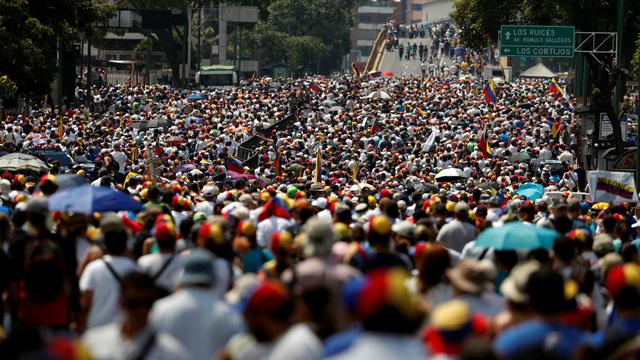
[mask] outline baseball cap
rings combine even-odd
[[[178,275],[177,282],[180,285],[213,285],[215,282],[215,276],[213,264],[213,258],[211,254],[203,250],[195,250],[189,255],[184,258],[182,269]]]

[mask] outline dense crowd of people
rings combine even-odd
[[[48,172],[4,171],[0,176],[0,228],[4,332],[0,358],[193,359],[365,359],[618,358],[637,353],[640,324],[640,279],[638,230],[640,210],[635,204],[593,204],[579,194],[586,189],[585,168],[576,152],[578,145],[575,100],[549,92],[546,80],[519,80],[497,84],[495,101],[486,101],[479,80],[448,77],[357,78],[343,76],[324,79],[258,79],[238,88],[194,93],[162,86],[93,88],[89,102],[64,111],[60,128],[58,110],[34,105],[24,114],[6,117],[0,136],[5,152],[47,148],[68,154],[77,161],[69,167],[51,160]],[[63,175],[75,175],[96,188],[105,187],[126,193],[143,207],[141,211],[71,213],[59,210],[49,199],[71,189],[62,184]],[[514,229],[504,244],[516,241],[520,232],[552,233],[553,241],[546,246],[477,246],[484,232]],[[245,167],[236,157],[247,139],[259,137],[257,167]],[[532,197],[519,190],[525,182],[541,186],[543,192]],[[287,127],[265,134],[266,127],[285,118],[292,119]]]

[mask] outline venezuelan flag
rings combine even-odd
[[[447,89],[450,87],[450,82],[451,81],[448,80],[444,81],[438,89],[438,90]]]
[[[275,170],[276,176],[280,176],[282,172],[281,171],[281,149],[282,148],[278,147],[276,155],[276,157],[273,164]]]
[[[381,125],[378,119],[376,118],[374,118],[371,127],[371,133],[374,134],[378,132],[381,128]]]
[[[236,172],[242,174],[245,172],[244,169],[243,164],[238,160],[230,156],[228,156],[225,161],[225,166],[228,170]]]
[[[564,93],[562,89],[557,83],[555,80],[556,79],[552,79],[550,84],[549,87],[549,92],[554,95],[554,99],[556,100],[564,96]]]
[[[496,101],[496,92],[494,82],[491,80],[484,84],[483,91],[485,102],[490,103],[495,103]]]
[[[258,216],[258,223],[273,216],[288,219],[290,218],[290,214],[287,206],[281,198],[274,196],[263,206],[262,210]]]
[[[313,80],[309,83],[308,87],[310,90],[316,93],[321,93],[322,91],[321,87]]]
[[[359,78],[360,76],[360,72],[355,63],[353,62],[352,61],[351,67],[353,72],[355,76]]]
[[[487,136],[486,129],[482,131],[479,141],[478,145],[484,158],[487,158],[491,156],[491,150],[489,146]]]
[[[554,122],[552,126],[551,127],[551,133],[552,137],[556,138],[560,133],[562,130],[562,124],[559,122]]]

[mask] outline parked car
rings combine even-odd
[[[50,166],[54,164],[57,164],[61,172],[71,169],[76,165],[73,159],[65,152],[61,150],[57,149],[32,149],[28,151],[28,153],[37,157],[44,161],[48,165]]]

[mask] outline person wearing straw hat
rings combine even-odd
[[[464,259],[456,266],[447,270],[446,274],[454,290],[454,297],[468,304],[471,310],[484,315],[489,318],[493,317],[504,309],[504,300],[499,296],[493,292],[496,271],[492,263],[487,260],[482,261],[478,261],[471,259]]]

